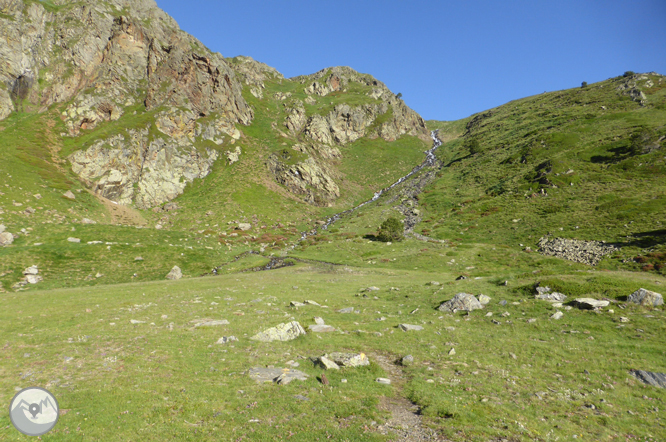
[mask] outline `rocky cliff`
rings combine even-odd
[[[139,207],[150,207],[173,198],[182,192],[186,182],[206,175],[218,155],[212,148],[203,149],[196,143],[207,140],[219,146],[232,143],[241,136],[236,124],[249,125],[254,114],[241,95],[242,85],[221,55],[212,53],[194,38],[179,30],[175,21],[157,7],[153,0],[67,1],[1,0],[0,5],[0,34],[4,43],[0,47],[0,57],[5,61],[0,67],[0,116],[4,120],[13,110],[43,110],[55,104],[62,105],[62,114],[69,136],[76,136],[94,129],[101,123],[126,118],[129,127],[110,138],[103,136],[84,151],[71,155],[72,169],[99,194],[126,204],[133,202]],[[154,117],[131,125],[135,113],[154,113]],[[150,137],[154,129],[165,136]]]

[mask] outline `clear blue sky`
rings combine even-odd
[[[591,83],[620,75],[626,71],[666,73],[666,0],[532,0],[506,1],[484,0],[447,1],[423,0],[264,0],[156,0],[159,6],[177,20],[182,29],[195,36],[211,49],[229,57],[247,55],[274,67],[287,77],[313,73],[329,66],[346,65],[383,81],[394,93],[401,92],[406,103],[426,119],[456,120],[518,98],[544,92],[580,86],[582,80]]]

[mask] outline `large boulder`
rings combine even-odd
[[[664,304],[663,298],[661,294],[641,288],[633,293],[628,297],[628,302],[639,304],[645,306],[658,306]]]
[[[288,323],[283,323],[252,336],[250,339],[263,342],[282,341],[287,341],[295,339],[301,335],[305,335],[306,333],[303,327],[297,321],[293,321]]]
[[[183,275],[181,270],[178,266],[174,266],[171,270],[166,276],[166,279],[173,280],[177,280],[181,279]]]
[[[452,300],[443,302],[438,308],[438,310],[443,311],[454,313],[457,311],[472,311],[478,309],[482,309],[483,306],[474,295],[465,293],[457,293]]]
[[[595,310],[603,307],[607,307],[611,302],[603,300],[598,300],[591,298],[576,298],[574,301],[575,305],[580,309]]]

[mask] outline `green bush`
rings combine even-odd
[[[584,80],[581,84],[581,88],[586,88],[588,85],[589,84],[585,81]]]
[[[397,218],[391,217],[382,223],[378,232],[377,237],[380,241],[386,242],[397,241],[404,239],[404,228],[401,222]]]
[[[623,77],[629,77],[635,75],[635,72],[633,71],[625,71],[623,75]]]
[[[464,142],[463,143],[463,147],[468,150],[471,155],[474,155],[481,152],[481,147],[479,142],[478,139],[474,138],[466,138]]]

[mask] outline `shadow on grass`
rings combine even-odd
[[[626,247],[631,246],[643,248],[653,247],[653,246],[666,244],[666,229],[659,229],[650,231],[635,233],[625,241],[611,243],[611,245],[618,247]]]

